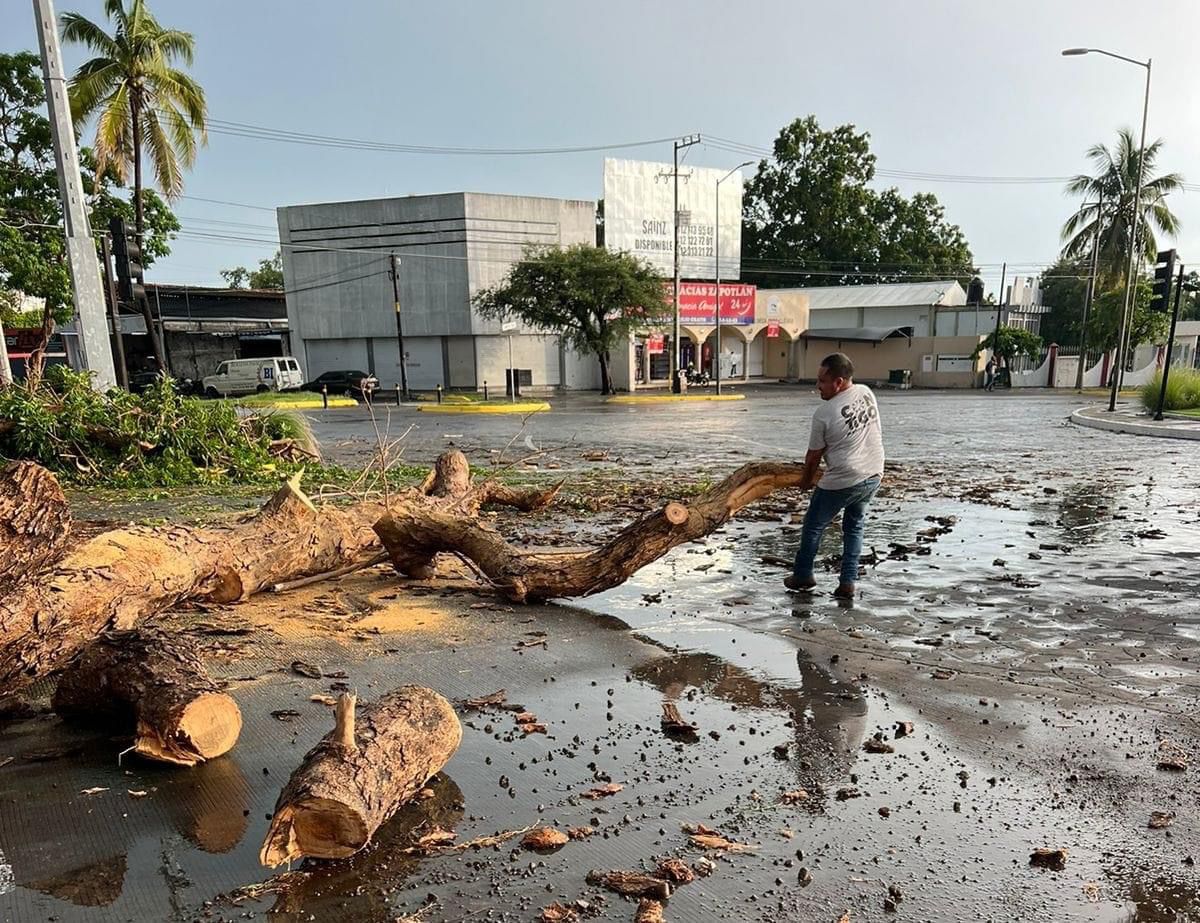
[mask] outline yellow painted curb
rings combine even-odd
[[[488,403],[418,404],[417,411],[424,412],[463,414],[522,414],[547,411],[551,410],[551,405],[547,402],[517,402],[513,403],[497,404]]]
[[[320,398],[309,401],[297,401],[263,402],[239,405],[251,410],[303,410],[324,409],[325,406]],[[358,402],[351,398],[339,397],[330,397],[328,403],[328,408],[339,408],[358,407]]]
[[[705,395],[678,395],[674,394],[654,395],[622,395],[608,398],[605,403],[622,404],[676,403],[687,402],[736,401],[745,399],[745,394]]]

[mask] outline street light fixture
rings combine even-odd
[[[741,169],[753,165],[754,161],[745,161],[730,170],[716,182],[715,205],[715,289],[715,308],[714,321],[716,329],[716,338],[714,354],[715,376],[715,389],[718,397],[721,393],[721,333],[720,300],[721,281],[720,270],[720,185]]]
[[[1130,234],[1130,248],[1125,289],[1124,304],[1117,348],[1117,365],[1113,375],[1108,411],[1115,411],[1117,397],[1123,375],[1131,321],[1133,298],[1135,261],[1138,245],[1137,237],[1140,226],[1140,200],[1144,177],[1144,155],[1150,86],[1152,59],[1141,61],[1101,49],[1091,48],[1069,48],[1062,51],[1062,56],[1074,56],[1096,53],[1143,67],[1146,71],[1146,78],[1136,187]]]

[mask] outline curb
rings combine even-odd
[[[1074,424],[1093,429],[1110,432],[1156,438],[1165,438],[1191,440],[1200,440],[1200,422],[1189,428],[1175,425],[1150,422],[1097,418],[1088,414],[1087,408],[1081,408],[1072,412],[1068,420]]]
[[[550,411],[552,406],[547,402],[520,402],[518,403],[496,404],[465,403],[421,404],[416,408],[420,412],[458,414],[523,414]]]
[[[247,404],[238,402],[234,399],[235,403],[249,410],[315,410],[326,409],[322,400],[282,402],[274,403],[259,403]],[[358,402],[349,398],[329,398],[328,408],[341,408],[358,407]]]
[[[604,403],[629,405],[644,404],[663,404],[693,402],[739,401],[745,399],[745,395],[740,393],[727,395],[648,395],[644,396],[632,395],[624,395],[607,398]]]

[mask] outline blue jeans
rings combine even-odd
[[[843,549],[840,578],[842,584],[853,584],[857,582],[859,562],[862,549],[866,509],[880,486],[880,476],[874,476],[856,485],[836,490],[815,489],[803,522],[801,541],[794,564],[794,576],[801,582],[813,581],[813,567],[820,540],[825,530],[838,513],[842,512]]]

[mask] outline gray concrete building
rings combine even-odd
[[[498,321],[481,318],[470,301],[478,291],[501,280],[529,245],[568,245],[595,241],[595,201],[471,193],[452,193],[282,207],[277,210],[292,346],[309,379],[335,369],[364,369],[376,375],[385,389],[400,381],[400,362],[391,270],[392,253],[399,259],[398,290],[410,389],[446,388],[504,390],[510,337]],[[513,362],[526,389],[599,387],[597,362],[563,347],[556,336],[518,326],[511,334]]]

